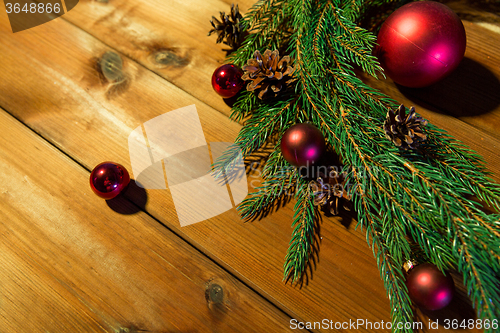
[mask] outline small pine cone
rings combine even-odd
[[[415,108],[411,107],[408,115],[406,115],[404,106],[400,105],[396,112],[389,108],[384,125],[384,129],[387,138],[393,142],[398,147],[405,149],[416,149],[422,142],[426,140],[426,135],[420,127],[426,125],[427,121],[420,117],[416,116]]]
[[[213,28],[209,31],[208,36],[212,35],[213,33],[217,33],[218,35],[216,43],[223,43],[231,47],[232,50],[236,50],[239,46],[241,42],[242,32],[242,25],[240,21],[243,18],[239,11],[238,5],[231,4],[231,12],[230,16],[226,15],[224,12],[220,12],[220,22],[216,17],[212,16],[211,24]]]
[[[254,58],[248,60],[246,65],[243,66],[244,74],[241,79],[250,81],[247,86],[247,91],[259,91],[258,96],[261,100],[267,97],[275,97],[290,84],[295,80],[292,76],[294,69],[290,64],[290,56],[285,56],[280,58],[278,50],[272,51],[266,50],[263,55],[257,50],[254,53]]]
[[[323,207],[321,208],[333,215],[339,215],[339,207],[343,207],[345,210],[350,211],[348,203],[351,199],[351,197],[348,193],[346,187],[347,183],[346,173],[339,173],[333,167],[328,167],[327,174],[321,173],[317,179],[310,182],[309,184],[314,196],[314,205]]]

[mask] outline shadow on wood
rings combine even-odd
[[[457,117],[474,116],[483,114],[495,110],[500,104],[500,80],[490,70],[474,60],[468,58],[464,58],[456,70],[452,72],[449,76],[438,82],[428,87],[420,88],[409,88],[398,85],[397,86],[401,93],[411,101],[432,111],[448,114]]]
[[[437,0],[440,2],[448,6],[463,20],[474,22],[485,22],[498,23],[498,18],[494,15],[500,15],[500,2],[493,0]]]
[[[145,189],[138,186],[135,180],[131,180],[129,185],[125,192],[113,199],[106,201],[107,205],[114,211],[120,214],[127,215],[132,215],[144,210],[148,200],[147,194]],[[127,200],[129,197],[132,201]]]
[[[228,98],[223,98],[224,103],[230,107],[233,108],[234,104],[236,103],[238,99],[242,94],[243,91],[246,91],[246,83],[245,85],[242,89],[242,90],[238,92],[235,96]]]

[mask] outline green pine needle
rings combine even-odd
[[[368,243],[373,250],[392,308],[392,323],[413,321],[413,312],[402,272],[403,261],[421,256],[443,270],[453,268],[460,272],[479,318],[492,320],[500,317],[500,214],[486,214],[479,201],[500,212],[500,186],[492,181],[480,156],[442,130],[429,123],[424,129],[427,139],[419,151],[403,151],[393,145],[385,136],[383,126],[388,108],[397,108],[397,102],[363,83],[354,73],[355,65],[372,76],[383,75],[380,65],[372,53],[377,37],[356,24],[370,18],[367,13],[386,5],[401,5],[408,0],[278,0],[256,2],[242,21],[247,35],[241,47],[227,59],[242,67],[253,55],[255,50],[278,49],[281,55],[288,54],[293,60],[296,82],[277,98],[260,101],[253,92],[243,92],[233,109],[231,119],[245,123],[234,143],[214,164],[214,172],[218,177],[231,170],[240,151],[245,159],[270,142],[276,145],[275,151],[270,154],[264,167],[262,185],[238,206],[242,218],[258,218],[294,196],[295,200],[292,235],[284,266],[284,279],[299,282],[306,276],[317,249],[317,233],[318,209],[314,205],[314,195],[308,184],[283,158],[279,146],[283,133],[293,124],[310,121],[322,131],[329,147],[335,150],[348,173],[347,177],[358,218],[358,226],[365,230]]]

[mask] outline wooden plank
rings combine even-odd
[[[76,25],[96,36],[107,44],[131,57],[176,85],[225,114],[229,116],[230,108],[211,90],[209,77],[224,57],[225,53],[221,51],[221,47],[201,38],[207,28],[203,24],[214,8],[222,8],[229,5],[214,1],[203,2],[199,10],[192,12],[192,4],[184,2],[157,3],[153,1],[146,4],[137,0],[133,0],[115,7],[115,3],[83,2],[78,10],[64,17]],[[439,84],[423,89],[407,89],[395,86],[390,79],[378,81],[367,79],[371,85],[381,90],[397,100],[408,105],[415,105],[423,115],[440,127],[447,129],[462,129],[455,134],[458,139],[466,141],[471,136],[463,125],[445,116],[450,115],[476,127],[489,134],[485,138],[481,131],[477,132],[480,142],[475,141],[472,145],[479,144],[477,150],[484,156],[490,165],[497,165],[498,161],[495,157],[496,148],[488,140],[500,137],[496,128],[500,121],[500,56],[500,34],[488,30],[468,21],[464,21],[468,37],[468,46],[464,61],[452,75]],[[475,22],[494,21],[495,14],[482,12],[478,9],[481,5],[472,6],[464,1],[454,1],[447,4],[465,18],[474,17]],[[157,52],[168,52],[168,58],[173,60],[172,64],[158,64],[154,59]],[[240,9],[244,12],[253,4],[254,0],[239,2]],[[166,36],[169,41],[162,46],[158,36]],[[143,32],[141,36],[136,35],[137,29]],[[184,25],[192,21],[198,23]],[[184,63],[186,68],[177,64]],[[454,96],[463,96],[459,100]],[[128,28],[134,26],[134,31]],[[495,180],[500,180],[496,175]]]
[[[255,332],[256,323],[268,332],[289,331],[289,317],[260,297],[210,260],[143,212],[126,215],[116,213],[90,191],[88,184],[89,172],[73,161],[2,110],[0,114],[0,222],[0,332],[234,332]],[[210,302],[205,295],[215,284],[222,287],[223,297],[219,303]],[[122,199],[114,202],[115,206],[131,211],[135,208],[129,201]]]
[[[168,111],[196,103],[207,141],[231,141],[240,127],[215,110],[172,85],[130,59],[123,57],[123,70],[129,80],[127,85],[118,90],[100,79],[95,69],[96,59],[110,49],[99,41],[62,20],[56,20],[37,28],[36,32],[11,35],[5,20],[0,22],[2,36],[5,48],[1,50],[3,79],[0,83],[0,105],[64,151],[88,169],[104,160],[115,160],[129,168],[127,138],[131,131],[145,121]],[[326,318],[338,322],[361,319],[377,322],[389,320],[390,310],[374,259],[366,244],[364,234],[354,230],[355,222],[349,222],[349,217],[324,220],[322,227],[322,243],[319,263],[310,284],[300,289],[281,283],[283,258],[290,238],[291,210],[289,206],[266,218],[252,223],[242,223],[233,209],[207,221],[183,228],[179,227],[169,190],[147,191],[148,197],[145,209],[192,244],[239,277],[293,317],[305,321],[320,321]],[[471,310],[461,303],[450,314],[461,319],[469,316]],[[468,132],[478,136],[482,132],[464,124]],[[132,192],[128,197],[138,203],[143,201]],[[485,136],[487,143],[498,144],[496,139]],[[463,123],[452,119],[457,124]]]
[[[224,3],[212,0],[200,2],[195,5],[191,2],[154,0],[146,2],[139,0],[130,0],[126,2],[107,2],[85,1],[80,3],[78,9],[63,17],[155,72],[189,93],[225,114],[229,116],[230,108],[211,89],[210,78],[214,70],[223,60],[225,55],[220,44],[215,45],[215,37],[208,38],[204,36],[210,28],[209,19],[220,11],[228,11],[230,2]],[[493,137],[500,138],[500,133],[494,129],[500,121],[500,55],[500,34],[481,27],[477,24],[464,21],[468,37],[468,46],[465,60],[452,76],[439,84],[424,90],[406,89],[404,95],[413,96],[412,100],[420,106],[457,117],[467,123],[484,130]],[[478,4],[473,7],[464,0],[447,3],[466,18],[473,19],[478,22],[487,23],[498,18],[494,13],[486,13],[486,4]],[[170,60],[164,65],[154,60],[159,52],[165,52]],[[245,0],[238,3],[243,13],[253,4],[254,0]],[[396,91],[391,96],[399,100],[404,98]],[[463,96],[459,100],[452,96]]]
[[[493,31],[500,33],[500,4],[494,1],[488,0],[439,0],[443,3],[451,8],[462,20],[466,20],[477,23]]]
[[[209,105],[229,115],[230,109],[218,95],[214,94],[209,80],[215,68],[222,64],[227,53],[221,50],[226,47],[221,44],[215,44],[216,36],[206,37],[211,28],[210,21],[212,15],[218,17],[220,11],[229,12],[231,1],[210,0],[197,2],[176,0],[162,1],[98,1],[86,0],[80,2],[77,8],[64,16],[67,20],[100,39],[106,44],[133,59]],[[253,0],[238,1],[240,11],[244,12],[254,4]]]

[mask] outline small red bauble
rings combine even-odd
[[[236,95],[244,86],[244,82],[241,78],[243,74],[242,70],[238,67],[232,64],[226,64],[221,66],[216,69],[212,76],[212,85],[214,89],[221,97],[226,98],[230,98]]]
[[[450,73],[458,66],[464,55],[466,47],[466,34],[463,24],[456,14],[449,8],[441,3],[430,1],[418,1],[403,6],[390,15],[383,24],[377,38],[378,45],[375,49],[375,53],[388,76],[398,84],[408,87],[422,87],[430,85],[440,80]]]
[[[454,282],[450,274],[445,275],[434,265],[430,263],[425,263],[416,266],[410,270],[406,280],[406,284],[409,293],[410,299],[423,309],[430,310],[438,310],[447,306],[451,301],[453,297],[455,289]]]
[[[321,156],[325,149],[325,141],[324,137],[319,129],[313,125],[304,123],[291,126],[284,134],[281,140],[281,150],[284,158],[291,164],[298,167],[305,166],[309,166],[316,162]]]
[[[94,193],[98,195],[98,196],[107,200],[112,199],[119,195],[128,185],[130,181],[130,177],[128,172],[122,165],[111,162],[105,162],[96,166],[91,173],[90,178],[90,185]]]

